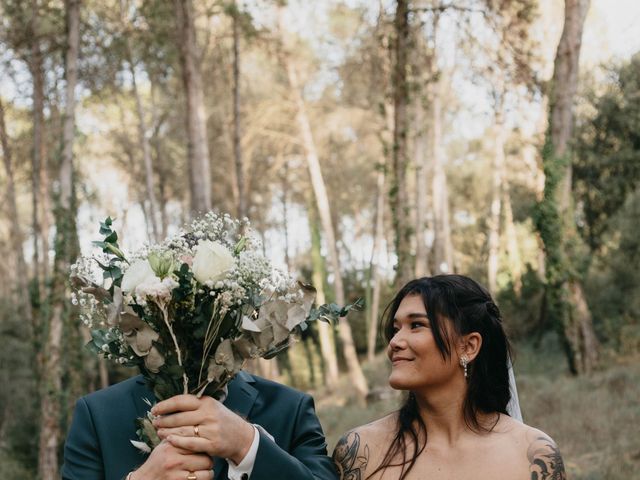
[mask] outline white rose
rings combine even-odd
[[[204,240],[197,245],[192,267],[194,276],[199,282],[203,284],[208,281],[215,282],[225,278],[226,274],[234,267],[235,260],[230,251],[220,243],[207,240]]]
[[[156,276],[147,260],[144,260],[139,260],[132,263],[124,273],[121,284],[121,288],[123,292],[132,292],[138,285],[156,278]]]

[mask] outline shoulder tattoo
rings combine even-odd
[[[369,448],[367,444],[363,444],[361,452],[361,442],[360,435],[355,432],[349,432],[340,439],[333,452],[333,457],[339,476],[340,480],[363,480],[365,471],[369,460]]]
[[[530,465],[531,480],[567,480],[563,459],[557,446],[553,440],[545,435],[539,433],[531,437],[527,453],[528,458]]]

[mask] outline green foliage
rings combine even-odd
[[[640,101],[640,52],[627,63],[608,67],[608,80],[604,85],[592,86],[584,93],[585,112],[579,117],[575,141],[574,188],[579,217],[578,230],[591,250],[589,271],[587,276],[586,289],[599,336],[621,351],[633,350],[639,341],[640,297],[640,243],[637,227],[640,223]]]
[[[640,183],[640,52],[625,65],[608,67],[609,81],[604,85],[592,86],[584,95],[586,113],[579,118],[575,141],[574,184],[575,195],[581,216],[579,231],[594,253],[601,248],[606,238],[605,234],[610,227],[610,222],[616,212],[623,207],[629,195]]]
[[[519,293],[515,291],[512,282],[498,293],[497,299],[507,333],[512,340],[523,339],[541,335],[546,325],[541,323],[541,311],[544,295],[544,284],[537,272],[528,263],[525,272],[522,277],[522,287]]]
[[[554,154],[554,147],[551,137],[551,125],[547,133],[542,153],[545,182],[544,196],[542,201],[537,204],[534,213],[534,221],[542,239],[546,256],[546,278],[547,314],[553,325],[557,328],[560,335],[564,335],[564,329],[566,324],[570,306],[568,302],[566,283],[570,278],[572,270],[570,262],[565,253],[565,240],[567,232],[567,226],[563,220],[558,202],[560,183],[566,173],[569,158],[568,154],[561,158]]]
[[[103,271],[104,279],[111,279],[110,291],[113,292],[114,286],[120,286],[123,274],[120,266],[122,262],[128,263],[117,242],[118,238],[117,232],[112,229],[113,220],[109,216],[104,222],[100,222],[100,228],[99,233],[105,236],[102,241],[93,241],[92,244],[102,249],[102,252],[106,254],[109,258],[108,264],[104,264],[97,260],[96,261]]]
[[[34,478],[38,455],[38,394],[32,340],[24,318],[20,318],[15,305],[8,299],[0,297],[0,336],[4,345],[0,350],[0,384],[4,386],[0,390],[0,425],[2,433],[0,444],[0,477],[5,478]]]
[[[638,351],[637,347],[640,343],[640,263],[640,238],[637,233],[640,222],[640,192],[635,192],[626,202],[619,212],[608,221],[608,231],[602,238],[602,254],[596,256],[592,264],[588,281],[586,285],[591,307],[594,314],[594,322],[601,336],[610,341],[612,345],[626,353]]]
[[[364,305],[364,301],[362,299],[358,299],[354,302],[342,307],[334,303],[322,305],[312,310],[307,318],[307,322],[312,321],[319,320],[327,322],[335,322],[341,317],[346,317],[351,310],[359,311],[363,309]]]

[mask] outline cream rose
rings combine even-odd
[[[224,279],[226,275],[234,266],[235,260],[231,253],[226,247],[219,243],[214,241],[204,240],[198,244],[193,261],[192,269],[195,277],[199,282],[203,284],[208,281],[213,282]]]
[[[157,278],[148,261],[146,260],[138,260],[131,264],[124,274],[122,279],[121,286],[122,291],[126,293],[131,292],[139,285]]]

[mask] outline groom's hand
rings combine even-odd
[[[165,441],[163,441],[154,449],[145,463],[131,474],[131,480],[183,480],[193,474],[199,480],[209,480],[213,479],[213,461],[209,456],[202,454],[194,454],[193,452],[179,448]]]
[[[235,464],[239,464],[244,458],[251,446],[254,436],[254,427],[239,416],[228,409],[220,402],[210,397],[197,398],[193,395],[179,395],[166,400],[159,403],[152,408],[152,414],[161,416],[153,421],[161,439],[165,439],[175,446],[189,451],[206,453],[211,456],[216,456],[232,460]]]

